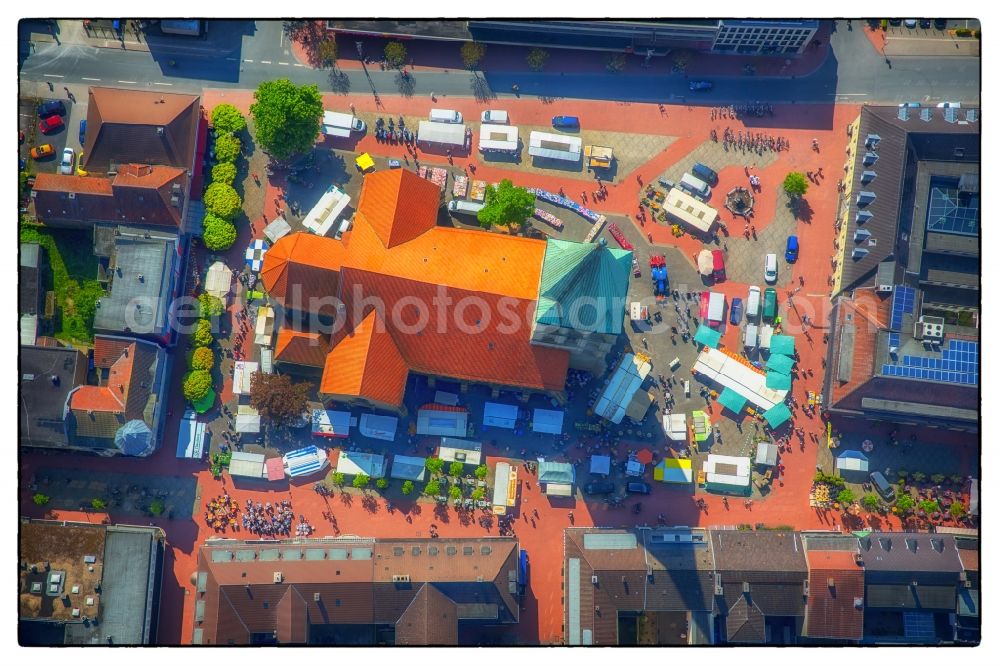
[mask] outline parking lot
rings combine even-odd
[[[19,99],[18,116],[19,130],[24,133],[24,140],[19,147],[19,157],[26,162],[26,168],[29,173],[56,173],[63,149],[67,147],[73,148],[78,160],[82,149],[79,133],[80,121],[86,119],[87,107],[86,102],[75,102],[64,97],[51,96],[39,99],[31,98],[23,98]],[[67,112],[61,116],[64,126],[48,134],[43,134],[39,128],[40,119],[37,110],[39,104],[56,99],[62,100]],[[54,150],[51,156],[36,160],[30,157],[31,148],[47,144],[52,145]]]

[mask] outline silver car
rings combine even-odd
[[[74,171],[75,161],[75,151],[69,147],[65,147],[62,153],[62,158],[59,165],[59,174],[72,175]]]

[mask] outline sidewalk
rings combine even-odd
[[[915,30],[898,27],[889,27],[887,31],[872,28],[866,24],[863,29],[865,35],[877,53],[887,56],[935,56],[980,57],[980,40],[973,38],[958,38],[951,31],[934,35],[924,35]]]
[[[148,45],[143,41],[137,41],[135,34],[130,31],[122,32],[123,40],[112,36],[112,31],[98,28],[91,29],[89,33],[85,28],[82,20],[59,20],[58,29],[55,33],[32,33],[30,38],[33,43],[41,43],[72,44],[101,48],[111,48],[119,50],[140,51],[149,51]]]

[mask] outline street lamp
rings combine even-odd
[[[361,41],[356,41],[356,47],[359,57],[363,57],[363,42]]]

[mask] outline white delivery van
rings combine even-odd
[[[343,234],[350,230],[352,224],[353,218],[349,217],[343,220],[340,224],[335,234],[334,238],[338,240],[342,238]]]
[[[481,122],[491,124],[507,124],[509,121],[507,112],[503,110],[487,110],[481,113]]]
[[[708,199],[711,195],[711,189],[707,183],[689,173],[685,173],[682,177],[679,183],[680,187],[690,194],[703,199]]]
[[[453,200],[449,202],[448,207],[449,211],[459,213],[474,215],[478,213],[484,206],[484,204],[480,202],[476,202],[457,200]]]
[[[755,286],[751,286],[748,291],[748,295],[746,303],[746,315],[748,320],[756,320],[760,313],[761,291],[759,287]]]
[[[758,327],[752,323],[748,323],[745,328],[744,333],[744,345],[747,349],[752,350],[758,346]]]
[[[366,130],[366,124],[359,118],[347,113],[324,111],[323,120],[323,130],[324,134],[346,138],[349,137],[352,131],[363,132]]]
[[[433,122],[452,123],[457,124],[462,123],[462,115],[459,111],[444,109],[435,109],[430,110],[429,116],[429,120]]]
[[[710,292],[707,316],[708,324],[717,324],[722,323],[724,319],[725,297],[723,294],[716,292]]]

